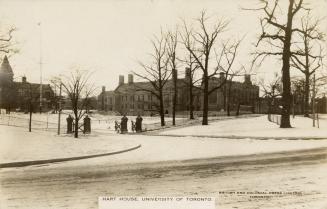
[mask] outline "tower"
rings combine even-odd
[[[5,108],[7,113],[9,113],[15,99],[14,94],[15,96],[15,92],[13,86],[13,72],[9,62],[7,56],[5,56],[1,64],[0,69],[0,108]]]
[[[13,81],[13,71],[6,55],[5,56],[0,67],[0,85],[9,84],[7,83],[12,83]]]

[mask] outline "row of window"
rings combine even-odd
[[[151,110],[153,109],[151,104],[150,103],[148,104],[140,104],[134,105],[134,102],[133,104],[129,104],[125,103],[126,104],[122,104],[121,109],[138,109],[143,110],[148,109],[146,110]]]
[[[152,95],[149,94],[145,95],[134,95],[126,96],[128,95],[120,96],[120,100],[123,101],[128,101],[128,97],[129,99],[129,101],[152,101],[153,98]]]

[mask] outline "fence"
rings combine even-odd
[[[19,117],[12,115],[0,114],[0,125],[5,125],[9,126],[22,127],[28,129],[29,127],[29,118]],[[50,122],[52,121],[48,121],[34,120],[32,117],[31,126],[32,130],[42,130],[46,131],[57,132],[58,127],[58,123]],[[65,130],[66,127],[64,123],[63,125],[60,126],[62,130]]]

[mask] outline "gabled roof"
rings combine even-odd
[[[0,73],[4,73],[13,75],[13,71],[8,60],[7,56],[5,54],[5,56],[2,62],[0,69]]]

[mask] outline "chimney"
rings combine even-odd
[[[248,84],[252,84],[251,79],[251,75],[247,74],[244,76],[244,83]]]
[[[186,67],[185,70],[185,79],[188,79],[191,75],[191,69],[188,67]]]
[[[105,86],[102,86],[102,92],[105,92],[106,88]]]
[[[27,79],[26,81],[26,76],[23,76],[22,79],[22,83],[26,83]]]
[[[128,84],[133,84],[133,74],[128,74]]]
[[[221,79],[225,79],[225,73],[224,72],[220,72],[219,74]]]
[[[124,76],[123,75],[119,75],[119,85],[125,84],[124,83]]]

